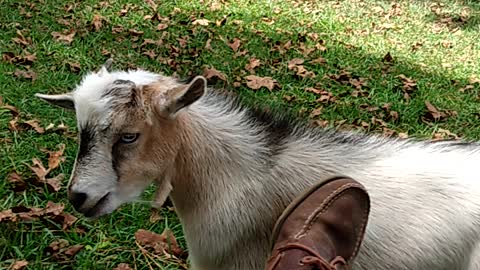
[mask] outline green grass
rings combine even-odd
[[[115,68],[141,67],[170,75],[175,74],[181,77],[203,73],[203,67],[214,67],[226,75],[228,81],[210,80],[211,85],[229,88],[249,100],[277,107],[290,107],[308,117],[315,108],[323,107],[321,113],[312,119],[338,128],[359,129],[369,132],[383,132],[406,133],[411,137],[428,139],[448,131],[466,139],[480,139],[479,84],[472,81],[480,78],[480,5],[474,1],[400,1],[392,7],[393,2],[378,0],[330,1],[229,1],[157,1],[156,11],[165,21],[144,18],[155,13],[145,1],[24,1],[2,0],[0,4],[0,52],[20,55],[26,51],[38,57],[29,68],[38,75],[35,81],[14,76],[15,70],[27,70],[24,64],[0,61],[0,95],[5,103],[18,107],[22,120],[39,119],[42,126],[64,123],[74,135],[68,136],[51,132],[39,134],[32,130],[13,132],[7,126],[12,117],[8,110],[0,109],[0,180],[0,211],[19,205],[44,206],[48,200],[65,203],[67,212],[74,212],[66,200],[65,183],[61,191],[56,193],[30,188],[21,193],[14,193],[6,179],[10,172],[17,171],[27,179],[32,175],[27,165],[36,156],[46,163],[46,156],[40,148],[55,149],[60,142],[66,144],[66,161],[50,175],[63,173],[68,177],[74,161],[76,146],[74,114],[52,107],[33,97],[33,93],[60,93],[72,89],[85,72],[98,68],[111,55]],[[156,264],[141,253],[135,243],[134,234],[139,228],[161,233],[164,228],[171,228],[184,248],[185,244],[178,220],[173,212],[163,209],[164,220],[154,223],[149,222],[150,209],[147,204],[136,203],[123,207],[112,215],[93,222],[80,217],[74,228],[86,228],[85,235],[63,230],[52,222],[0,223],[0,269],[8,268],[14,259],[30,261],[27,269],[111,269],[123,261],[139,269],[159,268]],[[58,261],[43,252],[51,242],[61,238],[87,246],[72,260]],[[257,76],[269,76],[277,80],[282,88],[269,91],[264,88],[254,91],[245,86],[245,77],[250,74],[244,67],[253,56],[262,62],[254,71]],[[315,73],[315,78],[299,78],[287,65],[292,58],[302,58],[306,69]],[[427,100],[440,110],[457,113],[439,121],[422,120],[428,113],[425,104]],[[327,103],[316,102],[318,96],[304,90],[310,87],[327,90],[335,97],[335,102]],[[76,33],[71,44],[56,41],[51,33],[75,28]],[[415,81],[416,87],[407,101],[402,92],[403,85],[399,75],[403,75]],[[237,55],[226,45],[235,38],[241,39],[239,51],[248,50],[242,55]],[[99,31],[95,31],[91,23],[97,13],[105,18]],[[359,96],[353,96],[355,88],[353,79],[366,81]],[[14,42],[18,30],[31,42],[24,46]],[[211,21],[208,26],[192,25],[192,21],[203,18]],[[347,70],[350,74],[343,82],[331,78]],[[140,46],[145,39],[162,40],[161,44]],[[181,269],[173,263],[167,264],[157,261],[164,269]],[[305,56],[305,48],[314,48],[317,44],[327,49],[317,49]],[[80,73],[71,70],[69,63],[80,63]],[[166,30],[156,30],[159,23],[169,24]],[[393,57],[393,62],[383,61],[387,52]],[[143,31],[142,35],[132,35],[128,29]],[[281,53],[279,49],[291,41],[290,48]],[[321,64],[308,63],[320,57],[325,61]],[[398,112],[398,118],[389,116],[391,111]],[[387,103],[391,103],[389,111],[381,108]],[[385,120],[384,126],[371,118]],[[211,40],[211,51],[204,47]],[[474,86],[464,91],[459,90],[469,85]],[[122,9],[129,9],[124,15],[120,15]]]

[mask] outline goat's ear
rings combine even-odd
[[[70,93],[64,94],[52,95],[48,95],[36,93],[35,96],[54,105],[67,109],[72,110],[76,109],[75,108],[75,106],[73,97]]]
[[[113,60],[114,59],[110,58],[108,59],[107,59],[105,63],[101,66],[99,73],[100,76],[102,76],[109,73],[111,71],[112,63],[113,65]]]
[[[206,79],[202,76],[196,76],[188,85],[177,87],[170,90],[166,92],[164,98],[163,96],[159,102],[160,112],[164,115],[170,116],[174,116],[177,112],[187,107],[192,104],[199,99],[204,95],[207,84]]]

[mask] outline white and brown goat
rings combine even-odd
[[[273,113],[263,112],[241,104],[237,98],[220,91],[208,88],[204,77],[195,77],[189,84],[144,70],[110,72],[104,65],[100,71],[87,74],[74,91],[60,95],[36,95],[51,103],[75,110],[80,134],[80,145],[68,189],[70,199],[75,208],[87,216],[96,217],[110,213],[122,204],[137,198],[153,180],[158,184],[158,201],[162,202],[170,195],[183,226],[193,270],[262,270],[269,252],[269,240],[276,219],[294,197],[313,184],[332,175],[345,175],[360,181],[369,191],[372,207],[364,242],[352,269],[377,270],[480,270],[480,168],[480,146],[475,143],[453,142],[419,142],[316,129]]]

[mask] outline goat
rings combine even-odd
[[[480,163],[480,146],[474,142],[432,142],[409,139],[387,138],[378,135],[328,130],[310,126],[297,119],[274,112],[263,111],[246,104],[233,94],[209,87],[204,77],[198,75],[190,83],[145,70],[111,71],[109,62],[98,71],[87,74],[72,92],[55,95],[35,94],[41,99],[62,107],[75,110],[80,138],[78,152],[68,186],[68,197],[75,208],[86,216],[94,218],[111,213],[121,205],[135,199],[154,181],[158,186],[156,201],[159,206],[170,196],[183,227],[193,270],[263,270],[269,251],[271,233],[276,220],[287,205],[299,194],[313,184],[335,175],[349,176],[362,183],[369,191],[372,207],[364,241],[353,266],[354,270],[390,269],[399,270],[480,270],[480,179],[477,167]]]

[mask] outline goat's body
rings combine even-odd
[[[79,151],[69,185],[69,192],[84,197],[84,202],[77,202],[77,209],[98,216],[112,212],[120,205],[139,195],[152,179],[160,184],[159,202],[172,190],[170,194],[183,226],[194,270],[262,270],[270,252],[270,239],[274,224],[287,205],[297,196],[315,183],[334,175],[349,176],[362,183],[371,196],[371,210],[364,241],[354,265],[353,270],[480,270],[480,181],[478,174],[480,163],[480,145],[475,143],[443,142],[434,143],[399,140],[349,133],[340,133],[311,128],[247,109],[213,90],[204,95],[206,80],[198,77],[187,86],[170,78],[144,71],[122,72],[108,72],[104,66],[99,73],[88,74],[72,94],[39,96],[62,107],[75,108],[81,137]],[[134,135],[135,142],[125,142],[124,135]]]
[[[372,207],[364,243],[352,269],[390,269],[447,270],[478,269],[480,234],[480,184],[476,166],[480,165],[480,146],[472,143],[436,143],[401,141],[357,134],[342,134],[280,124],[264,122],[256,116],[215,94],[210,94],[191,107],[182,119],[185,134],[179,137],[188,138],[188,145],[184,145],[177,158],[176,167],[177,174],[173,181],[172,199],[183,225],[194,270],[263,270],[269,251],[269,241],[275,221],[291,200],[314,183],[333,175],[350,176],[365,185],[371,197]]]

